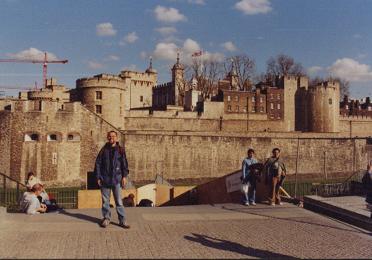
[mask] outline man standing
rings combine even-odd
[[[250,166],[257,163],[257,161],[254,157],[254,153],[255,153],[253,149],[248,149],[247,156],[248,157],[244,159],[242,163],[242,178],[243,192],[244,196],[243,201],[244,205],[248,206],[249,204],[254,205],[256,205],[255,200],[256,186],[256,182],[254,174],[250,169]]]
[[[102,212],[103,218],[100,225],[105,228],[110,224],[111,217],[110,202],[110,194],[112,189],[120,226],[124,228],[130,228],[130,226],[126,223],[124,206],[122,200],[122,189],[125,185],[127,176],[129,173],[127,160],[124,148],[120,146],[117,140],[117,134],[114,130],[107,133],[107,142],[100,151],[97,157],[95,165],[95,171],[97,179],[97,182],[101,190],[102,204]]]
[[[279,190],[285,177],[286,173],[286,168],[284,163],[280,158],[280,149],[275,147],[272,151],[272,157],[267,160],[264,166],[265,171],[266,175],[265,177],[267,182],[268,180],[271,185],[271,205],[274,206],[277,204],[282,205],[281,200],[279,194]]]

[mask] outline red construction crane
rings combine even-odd
[[[43,65],[43,77],[44,87],[46,87],[47,71],[47,64],[50,63],[60,63],[64,64],[68,62],[68,60],[48,60],[47,58],[47,54],[45,51],[44,56],[44,60],[23,59],[0,59],[0,62],[12,62],[31,63],[42,63]]]

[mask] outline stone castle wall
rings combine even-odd
[[[296,171],[297,146],[299,141],[298,173],[302,176],[314,176],[331,178],[337,176],[346,176],[354,170],[363,170],[367,161],[366,139],[350,139],[347,131],[350,120],[343,118],[341,124],[345,132],[341,133],[323,133],[271,132],[274,128],[286,121],[273,121],[273,128],[266,132],[260,128],[268,127],[268,121],[257,118],[253,121],[248,121],[249,132],[247,132],[247,121],[239,118],[210,119],[191,112],[169,111],[165,112],[155,111],[152,116],[146,111],[131,111],[124,116],[125,126],[121,140],[125,141],[132,181],[153,180],[156,174],[161,174],[168,179],[197,179],[209,177],[218,177],[239,169],[248,147],[253,147],[256,151],[258,159],[263,160],[269,156],[274,147],[281,147],[290,175]],[[0,111],[0,141],[1,147],[0,170],[23,182],[28,171],[34,171],[47,185],[78,186],[85,184],[87,172],[93,171],[96,156],[106,140],[106,133],[115,128],[107,122],[82,106],[78,102],[65,104],[65,110],[60,110],[57,102],[41,102],[41,110],[35,110],[35,101],[14,101],[10,111]],[[369,136],[372,121],[352,118],[351,123],[353,131],[365,131],[357,136]],[[38,133],[41,139],[36,142],[24,142],[25,133]],[[79,135],[81,140],[69,141],[67,137],[71,133]],[[57,141],[48,141],[47,136],[52,133],[58,135]]]

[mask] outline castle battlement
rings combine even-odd
[[[76,80],[76,84],[77,88],[95,87],[106,88],[123,88],[124,86],[124,82],[122,78],[118,76],[109,74],[100,74],[94,76],[90,78],[83,78]]]
[[[81,108],[80,109],[81,103],[79,102],[68,102],[62,104],[56,101],[48,100],[0,100],[0,111],[8,111],[12,113],[38,112],[39,113],[60,113],[58,112],[67,113],[74,113],[79,112]]]
[[[172,87],[172,82],[168,82],[166,83],[162,83],[164,84],[157,85],[153,87],[155,89],[168,88]]]
[[[321,82],[315,85],[309,87],[310,92],[311,91],[315,91],[321,88],[328,89],[326,88],[331,88],[337,90],[335,89],[339,88],[339,82],[337,81],[329,80],[331,81],[327,81]]]

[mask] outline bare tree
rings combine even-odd
[[[206,99],[217,93],[218,81],[221,76],[222,70],[222,63],[215,59],[205,59],[199,57],[192,59],[192,64],[187,68],[186,73],[188,80],[185,84],[186,87],[190,87],[189,85],[192,78],[195,77],[197,81],[197,90],[201,91],[202,98],[205,100]]]
[[[252,88],[252,83],[255,71],[255,63],[254,59],[253,59],[248,56],[244,54],[240,55],[237,55],[226,59],[223,65],[224,67],[225,74],[229,73],[232,69],[233,65],[236,73],[238,77],[238,86],[240,90],[251,90]]]
[[[267,75],[271,78],[276,77],[274,76],[289,75],[304,76],[305,74],[304,70],[301,64],[300,63],[296,63],[292,57],[282,54],[279,55],[275,58],[271,57],[267,62]]]

